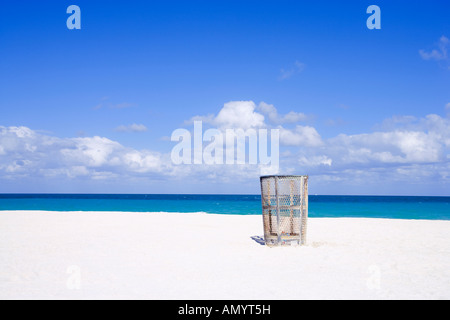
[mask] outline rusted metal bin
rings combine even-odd
[[[266,245],[271,246],[294,245],[304,245],[306,242],[307,220],[308,214],[308,176],[304,175],[278,175],[274,176],[260,176],[262,208],[264,231],[264,236]]]

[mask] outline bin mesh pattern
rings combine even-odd
[[[308,192],[307,188],[308,176],[268,176],[266,177],[261,177],[261,194],[263,213],[263,219],[265,239],[267,244],[275,245],[286,244],[293,241],[303,245],[306,241],[306,227],[308,211]]]

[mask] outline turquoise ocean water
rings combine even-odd
[[[90,194],[86,195],[78,194],[0,194],[0,211],[11,210],[81,211],[112,211],[135,212],[201,212],[221,214],[254,215],[261,214],[261,199],[259,195],[158,195],[154,194],[148,195],[112,195]],[[398,196],[329,196],[311,195],[309,199],[309,217],[360,217],[406,219],[450,220],[450,197],[420,197]]]

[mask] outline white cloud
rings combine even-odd
[[[258,107],[251,101],[233,101],[225,104],[217,114],[204,117],[198,116],[221,130],[228,128],[276,128],[280,129],[281,154],[280,165],[280,173],[308,173],[317,181],[324,184],[337,181],[341,183],[364,186],[367,181],[375,183],[405,183],[412,181],[420,183],[420,178],[435,183],[450,184],[450,118],[432,114],[420,118],[409,116],[397,116],[387,120],[376,131],[356,134],[342,134],[326,139],[321,136],[315,127],[302,125],[286,126],[289,122],[284,115],[280,115],[274,106],[262,103]],[[40,133],[25,127],[0,127],[0,180],[22,179],[27,177],[38,178],[60,178],[107,181],[132,181],[151,177],[163,181],[186,178],[190,181],[210,183],[232,183],[253,181],[260,173],[261,167],[257,165],[173,165],[169,153],[162,153],[150,150],[136,150],[104,137],[60,138]],[[173,146],[173,141],[166,142]]]
[[[420,56],[425,60],[436,60],[434,61],[446,60],[448,57],[448,48],[450,45],[450,41],[447,37],[443,36],[439,39],[438,45],[437,43],[438,49],[434,49],[430,51],[420,50],[419,51]]]
[[[119,143],[103,137],[59,138],[37,133],[37,132],[25,127],[0,127],[0,144],[2,148],[2,156],[0,160],[0,177],[16,178],[10,174],[22,173],[31,176],[53,177],[58,176],[65,176],[71,178],[82,176],[87,176],[93,178],[133,175],[135,173],[160,173],[165,170],[169,175],[170,166],[166,165],[167,161],[162,161],[163,155],[159,153],[146,150],[136,150],[125,147]]]
[[[115,157],[117,153],[122,152],[123,146],[117,142],[104,138],[95,136],[97,137],[81,138],[75,138],[71,139],[72,145],[68,148],[64,148],[59,151],[63,157],[63,160],[68,163],[79,163],[91,167],[100,167],[106,165],[114,165]]]
[[[292,111],[285,115],[279,115],[276,108],[272,105],[268,104],[264,102],[261,102],[258,107],[258,110],[262,113],[267,116],[269,121],[275,124],[290,123],[294,123],[302,121],[306,121],[307,117],[304,113],[300,113]]]
[[[423,118],[405,117],[399,116],[392,119],[383,131],[347,135],[343,134],[327,139],[322,139],[322,144],[306,146],[301,144],[292,154],[280,153],[285,155],[280,161],[281,172],[292,174],[309,174],[316,187],[331,192],[341,192],[357,194],[366,192],[370,193],[377,192],[386,194],[390,193],[401,194],[410,193],[449,194],[445,190],[450,184],[450,119],[434,114],[430,114]]]
[[[435,114],[431,114],[426,116],[424,120],[420,124],[423,128],[423,130],[427,130],[429,134],[433,136],[436,140],[444,144],[445,146],[450,147],[450,118],[443,118]]]
[[[254,128],[263,128],[267,127],[271,124],[277,125],[287,123],[294,123],[307,120],[307,116],[303,113],[291,111],[286,114],[279,114],[276,108],[272,105],[261,101],[258,106],[252,101],[230,101],[232,102],[225,103],[217,115],[211,114],[204,116],[197,115],[184,123],[191,124],[195,121],[201,121],[215,126],[220,129],[237,128],[245,129]]]
[[[116,128],[115,131],[120,132],[144,132],[148,130],[146,126],[142,124],[132,124],[127,126],[125,125],[121,125]]]
[[[297,125],[294,130],[286,129],[282,127],[279,127],[280,131],[280,143],[287,146],[304,146],[315,147],[322,146],[323,142],[319,134],[315,128],[309,126],[305,126]]]
[[[407,128],[412,126],[418,119],[416,117],[409,115],[396,115],[384,120],[380,126],[376,126],[380,129],[384,131],[389,131],[394,130],[400,126],[403,128]]]
[[[255,112],[256,106],[253,101],[233,101],[225,104],[218,114],[214,119],[213,123],[223,128],[240,128],[244,129],[253,128],[264,127],[264,116],[259,113]]]
[[[321,155],[323,156],[315,156],[309,157],[303,156],[299,158],[298,162],[302,167],[305,166],[307,167],[312,166],[318,166],[322,165],[331,166],[332,164],[332,159],[326,156]]]
[[[260,128],[265,126],[264,117],[261,113],[256,112],[256,104],[252,101],[230,101],[232,102],[225,103],[223,107],[217,115],[197,116],[192,117],[187,123],[191,123],[194,121],[202,121],[217,127],[220,129],[230,129],[241,128],[245,130],[251,128]]]
[[[166,173],[170,171],[170,166],[164,165],[163,157],[159,153],[147,151],[143,151],[131,150],[123,155],[123,164],[130,170],[134,172],[142,173],[153,172],[161,172],[165,169],[169,169]]]
[[[201,121],[216,126],[219,130],[240,128],[244,130],[252,128],[273,128],[280,129],[280,143],[287,146],[318,146],[322,145],[322,139],[314,127],[298,125],[293,129],[285,128],[281,126],[271,126],[271,124],[291,123],[306,120],[306,116],[302,113],[292,111],[284,115],[280,115],[275,107],[262,101],[258,106],[252,101],[232,101],[225,104],[217,115],[197,116],[191,118],[187,123],[191,123],[194,121]]]
[[[286,70],[287,69],[282,69],[280,70],[280,74],[278,78],[279,81],[285,80],[290,78],[296,74],[300,73],[301,72],[305,69],[306,65],[305,64],[298,61],[295,61],[294,65],[290,68]]]
[[[440,163],[447,157],[446,148],[450,146],[450,120],[436,115],[429,115],[423,118],[398,115],[384,121],[377,132],[350,135],[342,134],[329,139],[323,139],[315,127],[309,126],[297,125],[293,128],[288,128],[280,125],[271,127],[271,124],[289,123],[306,119],[303,113],[289,113],[285,115],[280,115],[275,107],[262,101],[258,107],[251,101],[235,101],[224,105],[218,116],[210,115],[204,117],[198,116],[191,119],[205,120],[222,128],[227,126],[231,128],[240,127],[244,129],[252,127],[278,128],[280,132],[280,142],[282,146],[299,147],[300,152],[283,158],[286,165],[300,164],[313,167],[316,162],[317,166],[326,165],[340,170],[354,164],[362,165],[366,167],[389,165],[403,165],[434,163]],[[297,159],[293,161],[288,158]]]
[[[393,131],[391,132],[377,132],[368,134],[348,135],[342,134],[327,141],[329,151],[335,154],[338,158],[340,163],[365,163],[369,164],[382,163],[423,163],[441,161],[442,145],[432,134],[428,134],[424,132],[408,131]]]
[[[442,36],[437,44],[437,49],[434,49],[430,51],[420,50],[419,49],[419,53],[422,59],[427,60],[436,61],[440,67],[446,69],[446,70],[450,70],[450,58],[448,52],[450,48],[450,40],[446,36]]]

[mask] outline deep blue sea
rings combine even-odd
[[[148,195],[138,195],[124,194],[118,195],[84,194],[0,194],[0,210],[35,210],[58,211],[113,211],[136,212],[201,212],[223,214],[254,215],[261,214],[261,197],[257,195],[181,195],[177,194],[165,195],[152,194]],[[309,200],[309,217],[360,217],[406,219],[450,220],[450,197],[421,197],[399,196],[332,196],[310,195]]]

